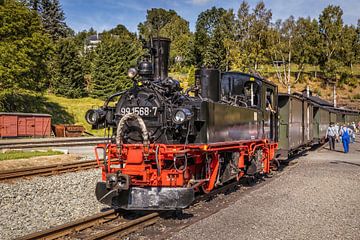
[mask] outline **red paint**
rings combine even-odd
[[[263,164],[263,173],[270,173],[270,163],[273,159],[277,148],[277,143],[270,143],[264,139],[259,140],[255,140],[228,142],[209,144],[169,145],[171,144],[151,144],[146,151],[149,154],[144,154],[144,146],[141,144],[123,144],[120,149],[114,144],[99,144],[96,149],[102,148],[106,150],[107,156],[107,164],[102,167],[102,177],[105,182],[107,173],[116,173],[119,171],[123,174],[129,175],[130,179],[130,185],[142,187],[148,186],[155,187],[189,187],[193,186],[197,189],[201,186],[204,191],[209,192],[215,188],[218,176],[220,159],[219,157],[222,152],[239,152],[238,174],[237,178],[243,177],[245,170],[245,160],[250,158],[260,148],[264,154],[261,160]],[[185,153],[188,159],[188,163],[185,168]],[[201,181],[196,183],[194,179],[200,180],[198,175],[201,175]],[[101,163],[98,154],[96,154],[97,162]],[[209,169],[205,174],[204,169]],[[203,167],[208,166],[208,168]]]
[[[51,115],[43,114],[16,113],[0,113],[0,137],[50,137],[51,133]]]

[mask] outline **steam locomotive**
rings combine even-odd
[[[183,92],[178,81],[168,76],[168,64],[170,45],[170,40],[165,38],[154,38],[151,42],[150,54],[152,59],[143,59],[137,67],[129,70],[128,75],[133,81],[133,87],[125,91],[117,93],[109,97],[101,108],[87,111],[86,120],[95,128],[110,128],[114,131],[110,143],[98,144],[95,153],[100,164],[100,152],[104,155],[102,170],[102,181],[97,183],[96,194],[98,200],[115,208],[129,209],[168,210],[185,208],[192,203],[196,192],[208,192],[230,181],[238,180],[245,175],[257,175],[270,173],[270,163],[274,158],[277,147],[277,112],[272,110],[277,108],[277,86],[260,77],[238,72],[225,72],[221,73],[217,70],[202,68],[195,72],[195,85]]]

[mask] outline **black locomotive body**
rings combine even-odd
[[[239,72],[221,72],[215,69],[201,69],[196,71],[195,78],[196,85],[185,93],[182,92],[178,81],[168,77],[167,68],[170,40],[162,38],[153,40],[153,51],[158,53],[153,54],[152,62],[142,61],[138,68],[138,77],[134,82],[133,88],[123,92],[115,94],[106,101],[103,107],[97,110],[90,110],[86,117],[88,121],[95,128],[102,128],[111,127],[116,132],[120,119],[127,114],[134,113],[143,119],[146,125],[149,135],[148,139],[150,143],[178,144],[199,143],[210,143],[265,138],[276,141],[276,115],[268,109],[267,103],[271,105],[273,109],[277,109],[277,86],[259,77]],[[122,133],[123,143],[137,143],[144,141],[142,133],[137,121],[127,122]],[[115,107],[110,107],[109,103],[116,97],[120,97]],[[192,90],[193,94],[189,94]]]
[[[95,128],[113,128],[112,143],[98,145],[97,149],[104,149],[103,181],[97,184],[96,193],[98,200],[115,208],[136,209],[174,209],[187,207],[193,200],[195,192],[201,191],[208,192],[229,181],[240,178],[244,175],[267,174],[270,170],[270,163],[275,154],[276,145],[276,116],[277,100],[277,86],[259,77],[241,73],[230,72],[222,73],[215,69],[200,69],[195,72],[195,86],[183,92],[178,81],[168,77],[167,68],[170,40],[162,38],[152,40],[151,61],[144,59],[136,69],[129,69],[129,77],[133,78],[134,86],[128,90],[112,95],[100,109],[87,111],[86,119]],[[109,104],[119,97],[114,107]]]

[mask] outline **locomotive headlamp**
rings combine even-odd
[[[176,110],[174,115],[173,116],[173,122],[176,124],[181,124],[185,122],[185,121],[190,119],[191,118],[193,114],[192,113],[189,109],[185,108],[181,109]]]
[[[90,125],[94,125],[98,122],[100,117],[98,112],[95,110],[91,109],[86,112],[86,117],[85,115],[86,120]]]
[[[185,113],[181,110],[177,110],[175,114],[173,120],[175,123],[180,124],[184,122],[186,118],[186,117]]]
[[[135,69],[137,68],[131,68],[127,71],[129,72],[127,73],[129,78],[133,79],[134,78],[135,78],[138,73],[139,72]]]
[[[92,109],[87,111],[85,117],[86,121],[91,125],[95,125],[105,121],[106,111],[100,108],[101,109]]]

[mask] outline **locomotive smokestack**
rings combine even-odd
[[[169,59],[170,45],[171,41],[167,38],[157,37],[158,38],[153,38],[152,43],[153,44],[152,48],[153,52],[152,56],[152,60],[154,72],[154,79],[158,80],[160,79],[164,79],[168,77],[168,67]]]
[[[220,71],[216,69],[211,69],[203,68],[195,71],[195,79],[196,85],[200,87],[200,93],[201,97],[205,99],[209,99],[215,102],[219,101],[220,97],[219,93],[220,83]]]

